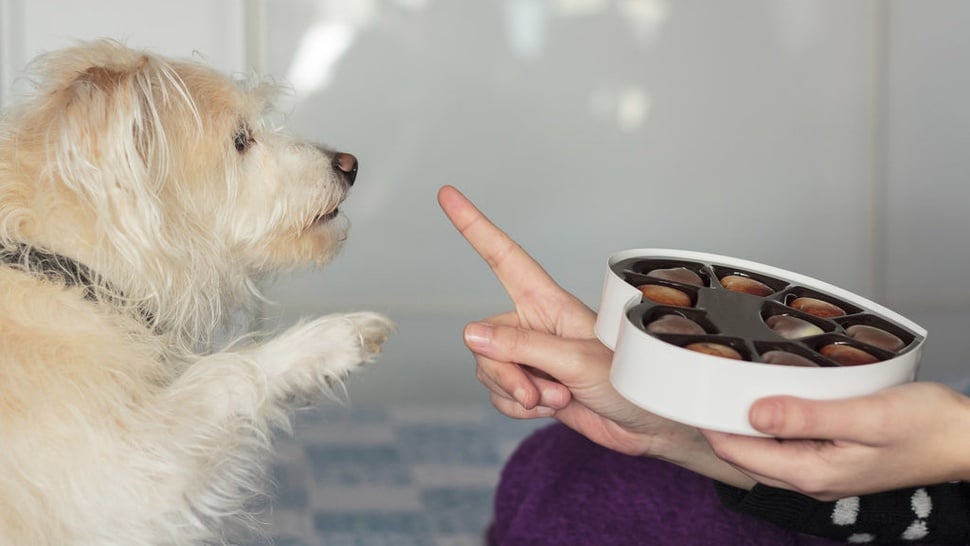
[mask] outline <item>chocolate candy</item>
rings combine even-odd
[[[830,344],[822,347],[819,351],[821,354],[838,363],[845,366],[849,366],[869,364],[879,362],[878,358],[863,350],[846,344]]]
[[[721,285],[726,289],[731,291],[745,293],[761,297],[765,297],[775,292],[772,288],[761,282],[751,278],[739,275],[728,275],[720,279]]]
[[[662,285],[646,284],[637,287],[641,292],[644,298],[660,304],[684,307],[690,307],[692,304],[690,296],[686,293],[680,290]]]
[[[764,352],[761,356],[763,362],[771,364],[801,367],[818,367],[816,363],[800,355],[786,351],[778,350]]]
[[[705,330],[697,323],[683,316],[672,314],[667,314],[649,323],[646,328],[648,332],[658,334],[704,334]]]
[[[687,258],[627,258],[611,267],[642,293],[642,303],[624,310],[642,332],[664,342],[695,352],[732,360],[796,367],[848,367],[888,361],[903,355],[909,346],[922,341],[901,325],[854,301],[852,297],[804,286],[768,272],[732,265],[691,262]]]
[[[704,285],[703,281],[699,275],[693,271],[684,267],[674,267],[672,268],[660,268],[649,271],[646,275],[651,277],[700,287]]]
[[[890,351],[897,351],[903,348],[905,344],[902,339],[882,329],[867,325],[861,324],[846,327],[846,333],[851,337],[861,342]]]
[[[831,303],[816,298],[808,297],[800,297],[793,300],[789,303],[790,307],[821,318],[832,318],[846,315],[845,310]]]
[[[797,339],[822,334],[823,330],[818,326],[800,318],[789,315],[774,315],[769,317],[765,321],[766,325],[781,336],[787,339]]]
[[[697,352],[714,356],[736,360],[742,360],[741,354],[733,348],[727,345],[710,342],[695,342],[685,346],[686,349]]]

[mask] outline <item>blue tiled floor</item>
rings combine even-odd
[[[345,407],[334,405],[298,414],[293,438],[281,438],[273,474],[276,488],[264,518],[269,523],[267,532],[278,546],[479,546],[490,518],[493,493],[503,462],[523,437],[545,421],[516,421],[504,417],[489,406],[435,406]]]

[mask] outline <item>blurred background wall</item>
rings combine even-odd
[[[285,325],[301,316],[358,309],[384,310],[400,324],[380,364],[350,381],[351,402],[484,402],[460,335],[465,322],[505,311],[509,301],[486,267],[452,229],[437,207],[435,193],[440,184],[455,184],[545,265],[556,279],[595,309],[609,254],[633,247],[686,248],[742,257],[801,272],[874,298],[929,328],[922,378],[958,382],[968,369],[964,338],[970,327],[970,152],[970,32],[970,4],[956,0],[866,1],[748,0],[733,2],[686,0],[170,0],[164,3],[135,0],[0,0],[0,101],[10,105],[27,87],[19,76],[30,57],[81,39],[108,36],[167,55],[200,58],[229,73],[264,73],[290,85],[277,104],[293,132],[355,154],[361,161],[360,176],[344,209],[354,225],[344,253],[324,271],[298,271],[267,284],[267,316]]]

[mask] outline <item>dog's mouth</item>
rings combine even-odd
[[[328,222],[332,220],[338,216],[340,212],[339,207],[335,207],[334,209],[326,213],[320,214],[314,217],[311,223],[315,225],[324,223]]]

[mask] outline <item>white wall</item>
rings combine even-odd
[[[970,8],[957,0],[862,2],[775,0],[728,2],[689,0],[332,0],[165,2],[106,0],[85,3],[2,0],[2,55],[6,59],[1,96],[8,101],[13,76],[29,55],[81,38],[108,35],[179,57],[198,51],[223,70],[244,71],[256,66],[293,83],[294,93],[280,102],[296,132],[358,155],[361,173],[345,209],[355,225],[345,252],[324,272],[299,272],[267,286],[285,323],[300,315],[365,308],[387,311],[401,326],[381,364],[351,384],[352,400],[482,400],[460,334],[463,323],[507,309],[508,301],[485,267],[452,230],[435,205],[435,190],[443,183],[456,184],[539,259],[562,284],[595,307],[607,256],[618,249],[646,246],[687,248],[740,256],[800,271],[887,302],[931,328],[924,370],[928,378],[954,378],[961,363],[961,325],[970,325],[970,290],[955,288],[970,265],[965,249],[969,120],[960,100],[968,94],[970,45],[960,26]]]
[[[888,189],[886,202],[889,224],[890,251],[887,266],[887,296],[900,303],[949,307],[970,305],[970,291],[965,287],[970,265],[970,140],[970,108],[966,105],[970,92],[970,34],[965,25],[970,19],[970,3],[948,0],[936,0],[928,2],[897,2],[889,20],[889,32],[895,38],[889,43],[887,79],[888,92],[887,161]]]
[[[450,228],[433,201],[437,186],[455,183],[546,265],[555,278],[595,307],[608,255],[623,248],[651,246],[708,250],[773,263],[864,291],[871,283],[872,259],[874,23],[871,4],[823,2],[550,2],[527,0],[493,2],[453,1],[416,2],[412,8],[373,2],[290,3],[268,11],[268,69],[277,74],[290,74],[295,54],[318,28],[343,29],[346,50],[330,68],[327,82],[297,98],[293,122],[298,131],[350,150],[361,158],[360,180],[346,208],[355,224],[346,252],[323,273],[301,275],[275,285],[273,293],[290,314],[311,313],[322,307],[385,309],[401,321],[401,334],[388,348],[384,369],[361,383],[360,395],[398,397],[465,397],[477,392],[471,360],[459,341],[463,323],[507,309],[507,299],[487,269]]]
[[[77,2],[64,0],[1,0],[0,5],[0,20],[3,26],[0,36],[0,54],[3,62],[0,70],[3,86],[0,95],[7,105],[28,87],[18,78],[27,62],[35,56],[48,50],[72,45],[78,41],[106,37],[117,39],[135,47],[147,48],[157,52],[183,57],[196,56],[228,72],[247,72],[252,67],[246,58],[248,42],[245,23],[247,2],[239,0],[168,0],[164,2],[117,0],[101,0]]]
[[[970,326],[970,288],[967,283],[970,266],[970,111],[966,105],[970,92],[970,42],[965,23],[970,20],[970,3],[953,0],[908,1],[896,0],[888,14],[885,83],[886,92],[884,165],[886,180],[886,194],[877,197],[886,209],[885,299],[929,329],[924,365],[925,377],[956,381],[967,376],[970,366],[965,342]]]

